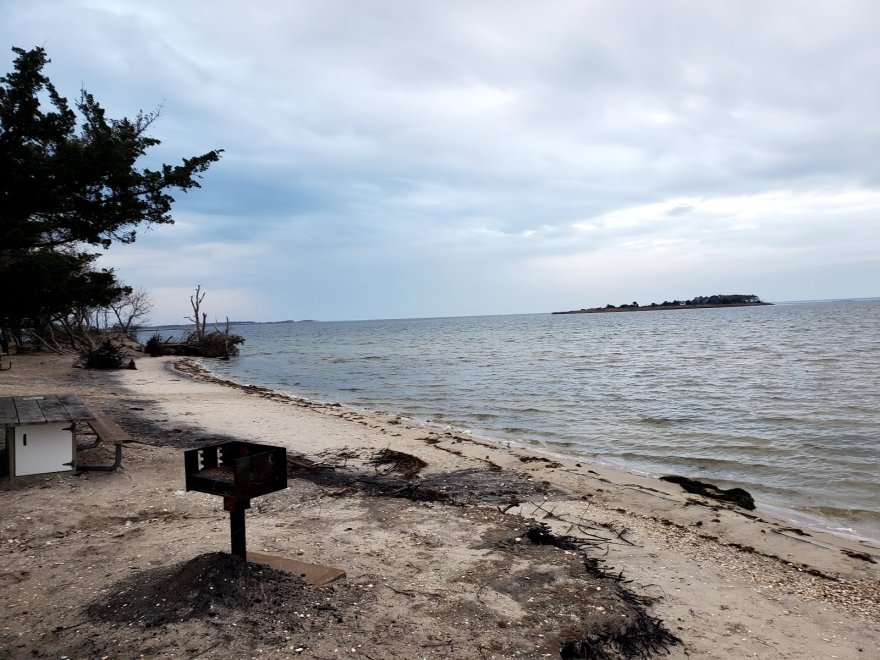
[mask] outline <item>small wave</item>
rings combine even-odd
[[[824,505],[817,506],[798,506],[797,508],[800,510],[834,518],[843,519],[854,521],[860,520],[867,521],[871,520],[876,521],[880,526],[880,510],[872,510],[857,508],[846,508]]]
[[[767,424],[796,424],[801,422],[801,420],[792,416],[760,416],[755,418],[756,422]]]
[[[637,423],[652,426],[659,426],[664,427],[693,422],[698,420],[691,418],[684,417],[680,418],[670,417],[658,417],[644,416],[631,420]]]
[[[629,461],[636,462],[648,460],[659,464],[668,466],[672,469],[681,469],[685,468],[692,471],[700,471],[714,475],[722,473],[726,474],[759,473],[774,474],[773,468],[764,465],[743,463],[738,457],[734,456],[727,458],[677,455],[664,453],[625,451],[616,455],[620,458]]]
[[[855,508],[850,508],[830,506],[818,506],[788,505],[793,511],[802,513],[811,518],[816,518],[821,523],[818,527],[837,533],[880,541],[880,511]]]
[[[534,434],[536,430],[522,427],[503,427],[502,431],[506,433],[516,434],[519,435]]]

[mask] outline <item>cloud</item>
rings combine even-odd
[[[814,3],[560,2],[545,6],[523,1],[416,3],[388,0],[368,3],[276,1],[245,6],[229,0],[137,4],[111,0],[62,0],[52,3],[7,0],[0,35],[8,45],[45,45],[53,61],[47,72],[64,94],[74,98],[82,84],[116,117],[163,106],[154,132],[163,142],[153,156],[169,162],[218,147],[227,150],[198,189],[177,197],[177,225],[142,235],[135,247],[113,248],[104,259],[134,284],[172,290],[199,281],[209,289],[252,292],[250,296],[228,298],[234,316],[333,318],[531,311],[591,303],[629,287],[689,288],[657,297],[703,294],[702,283],[754,282],[755,293],[768,297],[774,281],[785,281],[789,297],[814,298],[817,290],[865,294],[864,274],[877,266],[880,168],[879,91],[871,82],[880,63],[880,7],[871,2]],[[266,305],[257,312],[245,299]]]

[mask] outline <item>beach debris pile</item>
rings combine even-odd
[[[409,499],[415,501],[440,502],[457,505],[472,504],[512,504],[557,493],[548,483],[516,472],[498,469],[489,470],[476,468],[426,474],[420,474],[428,464],[418,457],[401,452],[385,449],[364,456],[352,451],[332,452],[321,455],[318,462],[303,456],[288,456],[288,473],[290,478],[305,480],[326,488],[334,488],[337,495],[346,495],[355,492],[370,496]],[[377,472],[376,465],[389,466],[385,472]]]
[[[387,467],[388,471],[398,473],[405,479],[413,479],[424,468],[428,465],[424,460],[410,454],[386,448],[381,450],[370,459],[369,463],[377,467]]]
[[[131,356],[134,352],[131,346],[131,342],[124,337],[107,336],[99,345],[87,348],[81,351],[78,363],[82,368],[107,370],[128,368],[129,369],[137,369]]]
[[[225,331],[217,330],[199,333],[187,333],[181,338],[170,337],[164,338],[158,332],[150,337],[145,344],[144,350],[150,357],[159,357],[164,355],[223,358],[238,355],[239,351],[239,345],[244,343],[245,339],[241,336],[230,332],[227,327]]]

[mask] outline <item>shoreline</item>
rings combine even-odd
[[[24,656],[26,648],[69,650],[117,635],[147,635],[129,639],[128,651],[148,642],[154,656],[168,655],[174,626],[141,634],[136,627],[108,628],[84,618],[79,607],[133,573],[228,547],[228,530],[218,498],[182,491],[182,448],[233,438],[286,446],[289,452],[327,467],[321,478],[355,478],[338,485],[292,477],[287,490],[257,500],[248,515],[250,549],[343,568],[348,575],[333,592],[340,624],[291,632],[290,643],[261,649],[261,657],[287,657],[298,648],[306,649],[304,658],[341,656],[486,658],[559,656],[559,641],[572,633],[570,613],[589,628],[610,617],[609,601],[592,602],[588,593],[607,593],[612,583],[567,592],[580,551],[523,546],[513,529],[543,523],[556,534],[581,538],[588,559],[621,574],[634,594],[682,643],[669,645],[669,657],[869,657],[880,649],[880,546],[797,529],[760,511],[749,512],[683,492],[679,486],[573,459],[554,460],[527,450],[486,444],[459,431],[420,427],[399,415],[361,412],[335,404],[294,399],[265,388],[219,382],[168,367],[173,358],[141,358],[135,371],[105,373],[70,369],[63,359],[50,356],[14,356],[15,367],[0,379],[1,394],[77,391],[93,409],[109,414],[133,436],[119,472],[45,475],[2,484],[6,505],[0,512],[5,569],[1,596],[8,627],[0,632],[0,647]],[[467,476],[462,503],[434,503],[362,490],[373,479],[399,479],[373,461],[389,449],[419,458],[426,465],[406,483],[423,490]],[[243,656],[247,630],[224,645],[218,630],[191,622],[188,639],[204,640],[200,657],[229,657],[231,643]],[[504,498],[480,499],[488,483]]]
[[[658,481],[663,474],[643,469],[636,465],[598,460],[592,457],[553,449],[541,444],[494,437],[489,429],[474,432],[470,429],[413,417],[399,411],[380,411],[357,407],[334,401],[307,398],[295,393],[256,384],[240,382],[212,371],[202,358],[183,358],[194,364],[204,373],[194,374],[220,384],[248,391],[258,390],[272,393],[308,405],[327,406],[341,406],[359,414],[374,415],[392,415],[399,419],[407,420],[415,425],[438,432],[449,430],[456,434],[466,435],[474,441],[502,450],[511,449],[546,457],[556,461],[589,463],[615,473],[620,481],[628,475]],[[869,543],[880,548],[880,526],[859,530],[847,525],[846,520],[799,510],[794,505],[779,498],[766,501],[763,494],[753,494],[759,512],[768,517],[774,518],[781,524],[806,528],[817,533],[828,534],[852,541]],[[721,479],[710,482],[724,488],[741,487],[737,482]],[[768,305],[773,303],[750,303],[735,305],[716,305],[712,307]]]
[[[338,411],[341,416],[351,415],[371,417],[381,421],[389,421],[399,429],[406,428],[412,431],[426,430],[429,434],[449,437],[458,443],[467,443],[516,458],[525,463],[537,462],[558,463],[568,469],[575,467],[598,476],[603,481],[667,495],[687,494],[661,480],[652,473],[628,469],[624,466],[610,465],[574,455],[555,452],[539,447],[477,435],[468,430],[414,419],[394,411],[373,411],[351,407],[335,402],[313,400],[260,385],[242,383],[218,375],[205,367],[199,358],[169,359],[169,369],[199,380],[272,399],[290,402],[294,405],[323,412]],[[769,509],[813,520],[818,520],[809,514],[782,506],[757,502],[758,508],[751,512],[730,506],[729,510],[748,519],[767,518],[764,523],[790,528],[793,522],[773,513]],[[819,526],[809,530],[819,535],[843,543],[854,543],[880,551],[880,539],[854,534],[847,534]],[[721,502],[707,500],[711,506],[725,506]],[[189,365],[180,370],[180,363]]]

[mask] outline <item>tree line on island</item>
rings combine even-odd
[[[640,305],[635,301],[618,305],[609,304],[604,307],[588,308],[567,311],[553,312],[555,314],[567,314],[624,311],[638,311],[661,310],[737,306],[770,305],[753,294],[717,294],[708,296],[697,296],[688,300],[675,300],[671,301],[665,300],[661,303],[652,302],[648,305]]]
[[[14,70],[0,78],[0,280],[4,284],[0,301],[0,348],[6,353],[37,348],[57,352],[79,352],[86,366],[119,366],[152,306],[148,292],[122,283],[111,268],[97,268],[96,259],[113,245],[134,243],[138,227],[171,224],[172,192],[200,188],[199,179],[220,157],[222,149],[185,159],[178,165],[161,164],[157,169],[139,168],[136,163],[161,142],[147,133],[160,114],[139,112],[135,118],[110,119],[94,97],[84,89],[72,107],[42,71],[50,61],[43,47],[30,50],[15,48]],[[204,294],[198,286],[192,302],[195,330],[173,343],[176,351],[205,355],[233,353],[241,338],[219,329],[208,331],[200,307]],[[154,348],[172,350],[170,342],[157,337]]]

